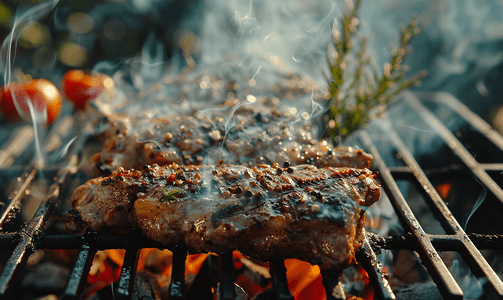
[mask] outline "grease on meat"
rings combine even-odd
[[[72,198],[73,207],[87,226],[98,232],[104,232],[139,227],[147,237],[165,244],[184,243],[191,252],[217,252],[237,250],[248,256],[266,260],[276,257],[301,259],[319,265],[321,269],[343,270],[355,261],[354,254],[359,246],[366,208],[379,199],[380,187],[374,180],[372,172],[367,169],[323,167],[319,168],[309,165],[281,167],[276,164],[272,166],[261,165],[251,168],[236,165],[208,166],[181,166],[173,163],[169,166],[154,166],[141,171],[119,169],[109,177],[93,179],[76,190]]]

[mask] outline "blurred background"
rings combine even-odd
[[[160,64],[176,71],[192,63],[216,62],[222,57],[214,53],[238,53],[245,64],[252,69],[257,67],[257,53],[276,53],[294,71],[307,73],[322,83],[324,68],[324,47],[330,40],[334,21],[340,16],[348,1],[314,1],[308,5],[297,1],[281,1],[276,5],[264,1],[148,0],[30,1],[0,0],[0,38],[3,42],[1,68],[2,72],[10,62],[13,72],[21,70],[35,78],[46,78],[57,84],[64,72],[70,69],[93,69],[110,75],[126,67],[130,58],[140,56],[146,64]],[[503,133],[503,0],[364,0],[361,11],[361,30],[369,40],[370,50],[380,66],[390,57],[390,50],[398,41],[398,26],[416,17],[422,32],[412,41],[413,51],[406,63],[411,67],[410,75],[426,69],[429,75],[418,90],[445,91],[453,94],[497,129]],[[160,74],[150,73],[153,79]],[[1,84],[6,76],[0,76]],[[248,42],[257,37],[253,44]]]

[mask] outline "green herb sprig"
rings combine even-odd
[[[176,195],[181,191],[177,190],[173,190],[169,191],[169,193],[166,192],[165,189],[162,189],[163,196],[161,197],[160,202],[168,202],[173,200],[177,200],[177,199]]]
[[[400,43],[398,48],[393,50],[390,61],[384,64],[384,70],[381,76],[375,61],[367,52],[367,40],[363,37],[356,37],[359,26],[358,14],[361,4],[361,0],[346,0],[348,10],[341,19],[340,30],[333,30],[333,48],[327,47],[327,58],[332,78],[328,78],[329,88],[329,109],[327,115],[327,126],[326,135],[336,143],[365,124],[385,108],[399,92],[412,86],[420,84],[419,80],[427,74],[423,72],[409,78],[405,77],[409,66],[403,65],[403,61],[411,51],[409,43],[413,37],[420,33],[415,20],[410,21],[408,26],[400,28]]]

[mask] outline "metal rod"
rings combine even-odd
[[[220,254],[220,300],[230,300],[235,299],[234,276],[234,269],[233,256],[232,252],[224,252]]]
[[[66,287],[62,299],[65,300],[72,300],[79,299],[83,288],[87,280],[87,276],[86,276],[89,272],[96,250],[91,247],[92,237],[88,235],[85,240],[80,249],[77,260],[73,268]]]
[[[8,291],[9,288],[13,286],[17,276],[26,263],[29,256],[34,250],[34,240],[43,233],[43,228],[59,197],[60,187],[57,180],[57,182],[51,185],[48,195],[39,206],[34,216],[27,225],[22,234],[21,240],[14,250],[13,254],[9,258],[0,276],[0,297],[4,297]]]
[[[289,289],[288,284],[286,273],[286,268],[282,259],[273,259],[269,261],[270,267],[270,273],[271,273],[273,289],[276,295],[276,299],[285,299],[292,300],[294,299]]]
[[[476,245],[478,249],[492,249],[499,250],[503,249],[503,234],[494,235],[474,234],[468,234],[468,236],[472,242]]]
[[[339,279],[339,274],[333,271],[325,270],[321,270],[322,280],[322,282],[325,288],[327,300],[345,300],[346,296],[341,284],[340,283],[338,277]]]
[[[503,283],[478,250],[473,244],[454,217],[450,212],[445,203],[438,194],[429,180],[411,154],[405,148],[392,130],[394,143],[399,146],[404,160],[408,165],[414,169],[414,173],[418,181],[427,193],[435,205],[441,213],[442,217],[448,222],[463,245],[461,254],[464,256],[472,271],[477,277],[485,277],[489,282],[495,292],[503,297]],[[468,151],[450,131],[434,115],[421,104],[417,98],[413,97],[408,97],[407,101],[425,120],[431,127],[432,125],[453,151],[480,180],[487,188],[491,190],[498,199],[503,202],[503,190],[496,184]]]
[[[388,133],[393,144],[401,154],[403,159],[414,178],[427,196],[428,202],[433,205],[428,206],[434,210],[435,215],[440,217],[439,220],[447,233],[453,234],[461,231],[461,227],[446,205],[433,186],[424,172],[408,149],[394,130],[389,130]]]
[[[448,93],[433,93],[433,95],[430,94],[431,100],[436,102],[445,104],[451,109],[460,115],[467,122],[481,133],[487,138],[495,145],[501,150],[503,151],[503,137],[500,133],[493,129],[491,125],[490,125],[479,116],[473,112],[465,105],[452,95]]]
[[[0,276],[0,299],[9,299],[7,296],[10,288],[12,288],[15,283],[15,280],[27,261],[29,256],[33,253],[33,247],[32,238],[25,235],[15,249],[13,253],[9,258],[4,267]]]
[[[463,299],[463,292],[443,262],[426,234],[415,217],[407,202],[402,194],[389,170],[374,145],[368,133],[363,131],[360,135],[362,141],[374,156],[374,161],[380,173],[380,177],[384,188],[401,222],[412,234],[416,240],[418,248],[415,250],[419,253],[422,260],[439,289],[445,299]]]
[[[121,268],[121,272],[119,278],[117,290],[115,294],[115,299],[122,300],[131,299],[133,292],[137,267],[139,251],[139,248],[135,246],[130,246],[126,251],[123,264]]]
[[[183,292],[185,281],[185,263],[187,255],[187,252],[185,248],[181,246],[175,246],[173,250],[172,271],[171,276],[171,280],[169,288],[169,300],[183,300]]]
[[[366,237],[363,240],[361,249],[358,253],[358,260],[363,267],[366,271],[368,275],[370,280],[378,284],[373,285],[375,294],[377,299],[388,300],[392,300],[396,298],[387,279],[387,274],[384,273],[382,269],[382,265],[376,256]],[[362,235],[366,235],[365,231]]]
[[[499,277],[483,257],[479,251],[467,237],[463,244],[465,250],[460,252],[464,260],[468,265],[476,277],[485,281],[487,281],[487,283],[483,285],[485,292],[487,293],[486,298],[491,299],[495,296],[500,299],[503,299],[503,285]]]
[[[444,140],[447,145],[451,148],[452,152],[460,158],[463,162],[484,185],[503,203],[503,190],[487,173],[470,153],[454,135],[447,127],[414,96],[407,97],[405,101],[410,105],[412,109],[418,113],[432,129],[436,131]]]

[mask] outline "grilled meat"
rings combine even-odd
[[[143,124],[135,124],[133,118],[120,118],[110,121],[112,134],[107,134],[101,151],[94,155],[86,167],[86,171],[94,177],[108,175],[119,167],[126,169],[142,169],[144,165],[168,165],[172,163],[187,165],[215,164],[222,159],[227,163],[235,164],[256,165],[262,163],[274,164],[289,161],[292,165],[311,164],[318,166],[368,168],[373,156],[351,147],[333,147],[330,142],[312,138],[310,133],[301,127],[290,127],[273,114],[269,115],[271,125],[258,122],[256,116],[264,113],[255,113],[251,110],[243,109],[239,118],[246,121],[235,129],[227,132],[224,127],[215,129],[206,117],[197,118],[193,117],[178,117],[152,120]]]
[[[154,166],[141,171],[119,169],[109,177],[93,179],[77,189],[71,199],[75,211],[87,226],[98,232],[103,232],[139,227],[147,237],[167,245],[175,243],[185,244],[191,252],[217,252],[237,250],[251,257],[267,260],[275,257],[296,258],[320,265],[322,269],[342,270],[354,262],[354,253],[358,247],[363,227],[365,209],[379,199],[380,189],[368,169],[317,167],[309,165],[294,166],[262,165],[251,168],[236,165],[206,166],[182,166],[172,164],[168,166]]]
[[[354,255],[363,228],[364,210],[379,198],[380,190],[368,168],[372,159],[371,155],[350,147],[333,147],[331,142],[317,139],[318,129],[324,126],[321,116],[325,100],[324,93],[299,77],[281,79],[277,84],[265,77],[259,82],[231,69],[216,76],[188,73],[162,85],[141,92],[142,103],[128,103],[137,96],[122,97],[121,101],[98,106],[104,122],[95,126],[97,139],[103,147],[83,167],[90,176],[108,176],[93,179],[76,190],[72,198],[74,213],[66,215],[67,226],[76,231],[81,224],[98,232],[124,231],[139,227],[147,237],[165,244],[183,243],[191,252],[226,251],[237,249],[252,257],[268,260],[274,257],[297,258],[317,264],[324,269],[342,270],[354,261]],[[114,106],[120,109],[107,109]]]
[[[298,86],[299,78],[294,76],[291,80],[285,80],[273,85],[265,78],[253,88],[248,83],[251,77],[240,76],[241,72],[230,70],[228,75],[208,76],[206,71],[201,74],[184,74],[165,87],[171,93],[163,94],[160,86],[149,91],[152,95],[143,95],[138,103],[118,103],[120,107],[133,107],[125,111],[110,110],[100,111],[97,115],[104,116],[101,123],[95,125],[96,137],[101,143],[101,149],[84,166],[85,171],[93,177],[109,175],[120,167],[127,169],[142,169],[144,165],[168,165],[172,163],[183,165],[214,165],[221,160],[228,164],[251,166],[289,161],[292,165],[311,164],[320,167],[328,166],[335,167],[343,166],[361,168],[369,167],[372,157],[353,148],[334,148],[331,142],[318,139],[325,125],[321,117],[325,98],[323,92],[310,85],[303,86],[307,81]],[[211,82],[212,89],[200,89],[200,82]],[[96,108],[103,110],[108,104]]]

